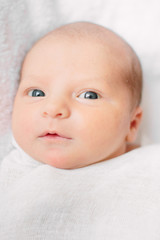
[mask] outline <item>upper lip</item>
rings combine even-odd
[[[52,135],[56,135],[63,138],[70,139],[71,139],[71,138],[61,134],[59,132],[55,131],[45,131],[45,133],[44,131],[40,137],[44,137],[48,135],[48,134]]]

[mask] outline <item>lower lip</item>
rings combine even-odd
[[[61,141],[72,140],[70,138],[62,137],[58,135],[53,135],[55,134],[51,135],[53,134],[48,134],[46,135],[41,137],[41,138],[46,140],[58,142],[56,141]]]

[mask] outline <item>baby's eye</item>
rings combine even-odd
[[[45,95],[46,94],[42,91],[38,89],[32,89],[34,90],[30,90],[28,93],[29,96],[34,97],[44,97]]]
[[[98,94],[94,92],[90,91],[87,91],[79,95],[80,98],[95,99],[96,99],[100,98]]]

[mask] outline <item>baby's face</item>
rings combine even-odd
[[[114,64],[114,60],[110,54],[106,52],[102,45],[93,42],[81,41],[74,41],[65,39],[48,37],[37,44],[28,55],[24,63],[21,76],[21,80],[15,100],[12,119],[12,126],[13,134],[17,142],[24,151],[36,160],[60,168],[70,169],[82,167],[121,155],[125,152],[126,140],[130,130],[130,123],[132,116],[130,101],[130,94],[127,88],[123,83],[121,73],[116,68]]]

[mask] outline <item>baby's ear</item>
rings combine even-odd
[[[135,141],[137,136],[138,130],[141,122],[142,116],[143,114],[142,109],[139,105],[138,107],[135,107],[137,108],[133,111],[130,123],[130,126],[128,134],[126,137],[126,142],[127,142],[131,143]]]

